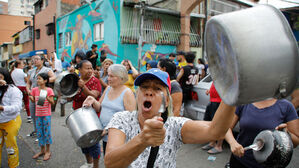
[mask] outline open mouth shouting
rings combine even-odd
[[[143,111],[150,111],[152,107],[152,102],[148,100],[147,100],[143,102],[143,106],[142,107]]]

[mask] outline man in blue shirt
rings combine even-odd
[[[64,71],[68,70],[71,66],[69,62],[65,61],[64,57],[61,57],[62,66],[63,70]]]

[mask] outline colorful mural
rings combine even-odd
[[[87,4],[79,8],[68,14],[57,19],[57,52],[58,58],[64,57],[69,62],[73,59],[75,54],[79,49],[87,52],[93,43],[98,45],[99,53],[103,50],[107,51],[107,57],[111,59],[116,63],[121,63],[122,60],[129,59],[137,68],[138,62],[138,44],[122,44],[120,41],[120,18],[123,0],[98,0],[91,3],[92,4]],[[177,51],[175,46],[165,45],[146,44],[143,46],[142,59],[142,66],[149,60],[157,60],[168,55],[169,53]],[[104,39],[102,40],[95,41],[95,36],[94,25],[100,23],[104,23]],[[69,31],[71,35],[71,42],[66,46],[67,39],[68,40],[66,35]],[[155,22],[159,30],[159,19]],[[145,72],[145,67],[141,70]],[[63,44],[59,44],[60,41]]]

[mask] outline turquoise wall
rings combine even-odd
[[[100,51],[104,49],[108,51],[108,58],[112,59],[116,63],[121,63],[122,60],[126,59],[130,60],[137,69],[138,61],[138,44],[120,44],[120,19],[122,3],[124,3],[120,0],[98,0],[89,5],[85,5],[79,8],[68,14],[57,19],[57,34],[56,32],[57,40],[56,45],[57,50],[57,54],[58,58],[64,57],[69,62],[73,59],[75,54],[78,49],[84,50],[85,52],[89,50],[92,44],[97,44],[99,50],[98,52],[100,56]],[[143,65],[144,65],[146,61],[151,59],[155,60],[168,55],[169,53],[177,51],[175,46],[162,45],[148,44],[144,44],[143,49],[142,55]],[[104,23],[104,40],[99,41],[95,41],[94,38],[93,25],[102,22]],[[66,32],[71,32],[72,41],[70,46],[65,46],[65,36]],[[59,47],[59,36],[60,32],[62,35],[62,44],[60,49]],[[145,71],[145,66],[143,66],[142,71]]]

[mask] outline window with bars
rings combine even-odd
[[[147,43],[153,44],[164,45],[178,45],[180,42],[181,29],[180,24],[180,17],[163,14],[155,12],[147,12],[144,17],[143,30],[143,41]],[[140,27],[140,16],[139,11],[129,7],[124,7],[122,12],[121,26],[121,30],[120,34],[121,42],[125,44],[136,44],[138,43]],[[190,47],[201,47],[201,40],[199,32],[199,18],[191,18],[190,33]]]
[[[94,24],[93,30],[94,34],[94,41],[97,41],[104,40],[104,23],[102,22],[100,23]]]
[[[35,31],[35,35],[36,39],[40,39],[40,29],[36,29]]]
[[[63,34],[61,33],[58,34],[59,42],[59,48],[62,48],[63,46]]]
[[[213,0],[211,1],[210,2],[209,15],[213,16],[216,15],[224,13],[232,12],[238,10],[246,8],[236,3],[226,0]]]
[[[66,46],[70,46],[71,44],[71,32],[66,32],[65,35],[65,44]]]

